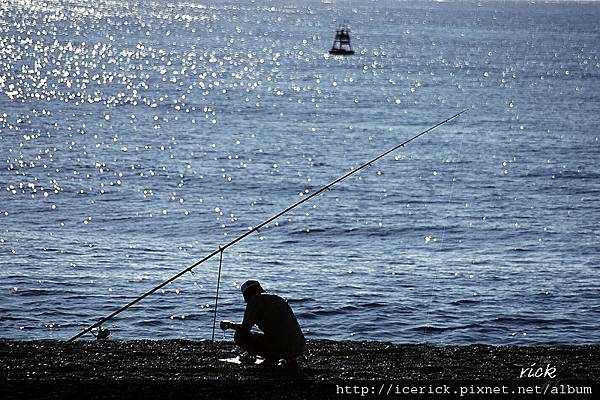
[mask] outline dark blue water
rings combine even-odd
[[[288,2],[158,1],[7,1],[0,6],[0,338],[66,339],[341,174],[466,107],[470,111],[365,170],[224,252],[218,319],[239,319],[244,309],[238,286],[251,276],[288,298],[308,337],[403,342],[519,344],[596,343],[600,340],[600,113],[600,8],[596,3],[316,1]],[[219,258],[215,257],[106,324],[116,338],[210,338]],[[348,19],[356,54],[345,59],[327,55],[336,26]]]

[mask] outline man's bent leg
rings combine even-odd
[[[261,333],[252,332],[248,331],[243,331],[237,330],[234,335],[234,340],[237,345],[243,350],[253,355],[257,355],[265,358],[269,358],[270,352],[267,344],[265,339],[265,335]]]

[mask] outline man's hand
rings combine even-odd
[[[220,323],[220,328],[224,331],[232,328],[232,322],[227,320],[222,320]]]

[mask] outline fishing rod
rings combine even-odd
[[[400,148],[440,126],[456,118],[468,110],[465,109],[438,123],[384,152],[356,168],[351,170],[309,195],[298,201],[276,214],[224,245],[215,250],[203,258],[151,289],[95,323],[84,329],[79,333],[69,339],[67,342],[72,342],[111,319],[175,280],[216,255],[221,253],[228,248],[234,245],[290,211],[329,189],[333,186],[374,163]]]

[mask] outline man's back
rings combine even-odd
[[[305,339],[297,320],[292,310],[285,299],[277,295],[265,292],[255,295],[249,299],[242,324],[245,328],[250,329],[255,323],[260,330],[264,332],[266,338],[281,357],[291,357],[300,355],[304,352]]]

